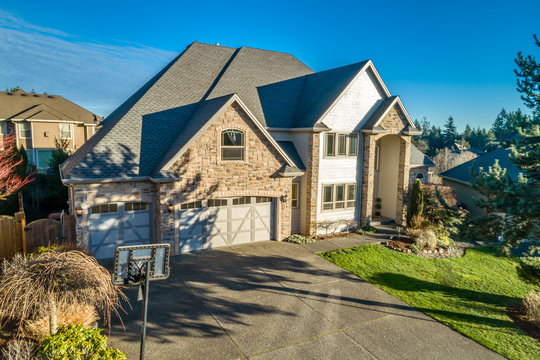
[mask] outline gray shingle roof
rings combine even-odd
[[[298,169],[302,171],[305,171],[306,169],[293,143],[289,141],[277,141],[280,146],[287,154],[295,164]]]
[[[368,119],[363,126],[362,129],[371,130],[375,127],[378,121],[382,116],[388,109],[392,104],[397,97],[398,96],[392,96],[382,100],[378,107],[376,109]]]
[[[418,149],[415,145],[411,144],[410,161],[410,167],[434,167],[435,165],[429,158],[428,156]]]
[[[363,62],[317,73],[289,54],[244,47],[237,49],[194,42],[104,120],[102,129],[69,158],[62,166],[63,178],[80,179],[119,177],[152,176],[158,173],[162,168],[214,114],[216,109],[235,92],[264,127],[312,127],[334,102],[367,62]]]
[[[521,170],[514,164],[510,158],[511,151],[509,149],[499,148],[493,151],[450,169],[440,174],[441,177],[458,180],[463,182],[472,183],[472,178],[470,173],[470,169],[473,168],[476,170],[481,167],[487,172],[489,167],[494,165],[497,158],[500,166],[507,169],[508,175],[515,181],[516,181]]]

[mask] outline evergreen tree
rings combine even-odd
[[[417,178],[414,183],[412,188],[410,202],[409,206],[407,210],[407,216],[406,218],[407,226],[412,226],[412,218],[415,216],[421,216],[423,212],[424,203],[423,202],[423,186],[422,182]]]
[[[444,126],[444,130],[443,134],[444,144],[447,147],[451,148],[454,144],[458,136],[457,130],[452,116],[450,116]]]
[[[511,159],[522,172],[515,183],[508,175],[505,169],[501,169],[498,162],[486,172],[482,169],[473,174],[474,186],[484,197],[477,204],[486,209],[489,215],[496,213],[505,214],[500,219],[504,239],[507,245],[515,246],[526,238],[540,244],[540,105],[539,95],[540,83],[540,77],[536,76],[540,71],[540,64],[537,64],[532,56],[524,57],[519,53],[516,62],[519,68],[515,71],[518,77],[518,91],[525,103],[533,112],[533,117],[521,120],[518,129],[519,137],[510,141],[512,152]],[[540,47],[539,43],[535,36],[536,44]]]
[[[507,135],[507,121],[508,115],[505,109],[503,107],[500,112],[497,116],[492,126],[492,130],[494,133],[497,140],[502,140],[503,138],[504,140]]]
[[[463,133],[463,136],[464,140],[468,142],[470,137],[472,133],[472,130],[469,124],[467,124]]]

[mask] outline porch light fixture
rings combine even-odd
[[[83,209],[79,207],[78,209],[77,207],[75,211],[77,216],[80,217],[82,215],[83,211]]]
[[[169,204],[168,203],[167,208],[170,214],[171,213],[172,213],[174,209],[174,205],[173,204]]]
[[[286,202],[288,199],[288,195],[286,194],[281,196],[280,197],[280,201],[282,202]]]

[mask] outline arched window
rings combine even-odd
[[[230,129],[222,131],[221,136],[221,160],[228,161],[240,160],[244,160],[245,141],[244,136],[245,138],[244,132],[237,130]]]
[[[416,179],[421,180],[419,181],[423,182],[425,181],[425,177],[423,173],[418,173],[416,177]]]

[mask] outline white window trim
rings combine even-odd
[[[221,130],[219,137],[219,156],[220,161],[225,162],[246,162],[247,154],[247,141],[246,137],[247,137],[246,131],[240,129],[234,128],[229,128]],[[227,131],[234,131],[242,133],[242,144],[244,145],[238,146],[227,146],[223,145],[223,134]],[[242,151],[242,159],[223,159],[223,149],[236,149],[241,147]]]
[[[74,132],[73,124],[69,123],[60,123],[59,126],[60,138],[66,140],[72,140],[73,138],[73,130]],[[63,125],[67,125],[69,126],[70,136],[68,137],[62,137],[62,127]]]
[[[299,195],[300,188],[300,184],[295,182],[293,182],[292,185],[292,187],[296,187],[296,198],[293,197],[293,192],[291,188],[291,207],[294,208],[298,208],[299,206],[300,193]],[[296,200],[296,205],[297,206],[293,205],[293,201]]]
[[[36,168],[42,170],[50,168],[48,166],[43,168],[41,167],[39,167],[39,152],[42,151],[53,151],[56,149],[48,149],[42,148],[44,149],[38,148],[40,149],[35,149],[34,154],[35,156],[34,161],[35,159],[35,164]]]
[[[32,137],[32,123],[30,122],[19,122],[18,125],[19,135],[18,133],[20,139],[31,139]],[[22,126],[24,124],[29,124],[30,126],[30,137],[23,137],[22,135],[23,131]]]
[[[358,133],[332,132],[325,132],[323,138],[323,154],[324,158],[354,158],[358,156],[359,138]],[[330,134],[334,134],[334,155],[328,155],[327,150],[327,139]],[[338,152],[339,150],[339,137],[345,135],[345,154],[340,155]],[[356,135],[356,154],[351,155],[349,151],[350,149],[351,135]]]
[[[321,212],[340,211],[352,209],[356,207],[357,183],[336,183],[334,184],[323,184],[322,186],[321,197],[322,201],[321,206]],[[331,185],[332,189],[332,202],[324,202],[324,188]],[[337,189],[339,185],[344,185],[344,196],[342,201],[336,201]],[[348,189],[349,185],[355,185],[355,194],[354,199],[348,199]],[[336,208],[336,203],[344,203],[344,207],[340,208]],[[325,209],[324,206],[326,204],[332,204],[332,209]],[[348,202],[353,202],[353,206],[348,206]]]
[[[3,135],[7,135],[7,121],[0,121],[0,135],[5,136]]]

